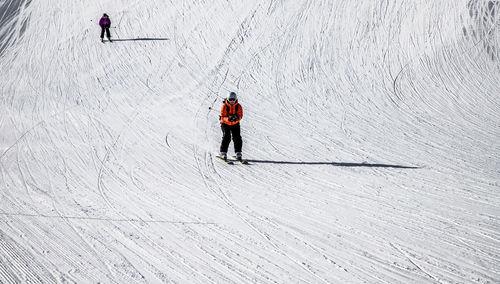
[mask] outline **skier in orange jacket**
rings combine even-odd
[[[236,154],[236,158],[241,161],[242,159],[242,139],[240,133],[240,123],[239,123],[242,118],[243,114],[242,106],[238,102],[237,96],[235,92],[230,92],[226,99],[225,99],[221,109],[220,118],[221,127],[223,135],[221,144],[220,149],[220,157],[226,160],[227,158],[227,151],[232,137],[234,145],[234,149]]]

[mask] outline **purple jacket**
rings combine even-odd
[[[103,17],[105,16],[101,17],[100,22],[99,20],[99,25],[103,28],[107,26],[108,28],[111,24],[111,22],[109,18],[110,17]]]

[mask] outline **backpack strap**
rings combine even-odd
[[[226,112],[229,116],[230,112],[230,107],[226,104],[227,100],[225,98],[224,103],[226,110]],[[238,113],[239,105],[238,103],[235,107],[235,114],[237,114]]]

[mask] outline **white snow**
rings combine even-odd
[[[0,7],[16,7],[0,29],[0,123],[0,282],[156,283],[161,282],[190,283],[500,283],[500,135],[499,2],[483,0],[295,1],[154,1],[96,0],[48,1],[0,0]],[[223,99],[229,91],[236,91],[245,113],[242,123],[243,154],[252,164],[230,166],[215,159],[222,138],[217,116]],[[104,11],[111,16],[113,43],[100,43],[97,22]]]

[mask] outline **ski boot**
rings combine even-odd
[[[219,157],[224,160],[227,160],[227,153],[225,152],[220,152]]]
[[[238,161],[242,161],[242,153],[240,152],[236,152],[236,156],[235,157]]]

